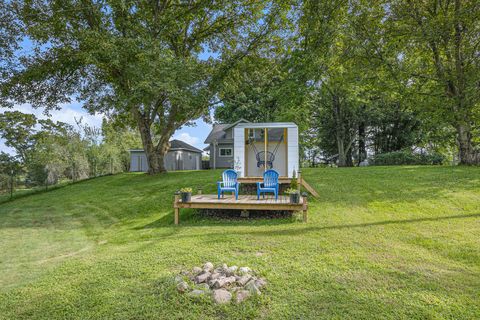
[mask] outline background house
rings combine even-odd
[[[164,159],[165,166],[167,171],[184,170],[201,170],[201,165],[202,151],[180,140],[172,140],[170,143],[170,148]],[[147,158],[143,149],[134,149],[130,150],[130,172],[148,172],[148,167]]]
[[[210,145],[203,150],[209,152],[209,167],[213,169],[216,168],[233,168],[233,149],[234,145],[233,138],[233,129],[237,124],[242,123],[248,123],[248,121],[244,119],[241,119],[231,124],[214,124],[212,130],[207,137],[204,143]]]

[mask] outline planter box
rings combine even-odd
[[[290,203],[298,204],[300,201],[300,193],[291,193],[290,196]]]
[[[185,203],[185,202],[189,202],[191,201],[191,197],[192,193],[190,192],[181,192],[181,201]]]

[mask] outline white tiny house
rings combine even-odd
[[[238,172],[240,177],[261,177],[266,170],[273,169],[277,171],[283,177],[291,178],[294,171],[298,171],[299,165],[299,149],[298,128],[296,124],[289,122],[259,123],[248,123],[237,123],[233,129],[233,168]]]

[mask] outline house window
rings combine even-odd
[[[232,148],[219,148],[219,153],[220,157],[231,157],[232,155]]]

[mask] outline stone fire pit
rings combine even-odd
[[[261,290],[267,283],[264,278],[258,278],[253,270],[247,267],[227,266],[226,264],[216,267],[210,262],[206,262],[202,267],[195,267],[190,271],[183,271],[174,278],[177,284],[177,290],[182,293],[186,294],[192,298],[206,296],[211,296],[215,302],[220,304],[229,303],[232,299],[237,303],[241,303],[252,295],[261,295]]]

